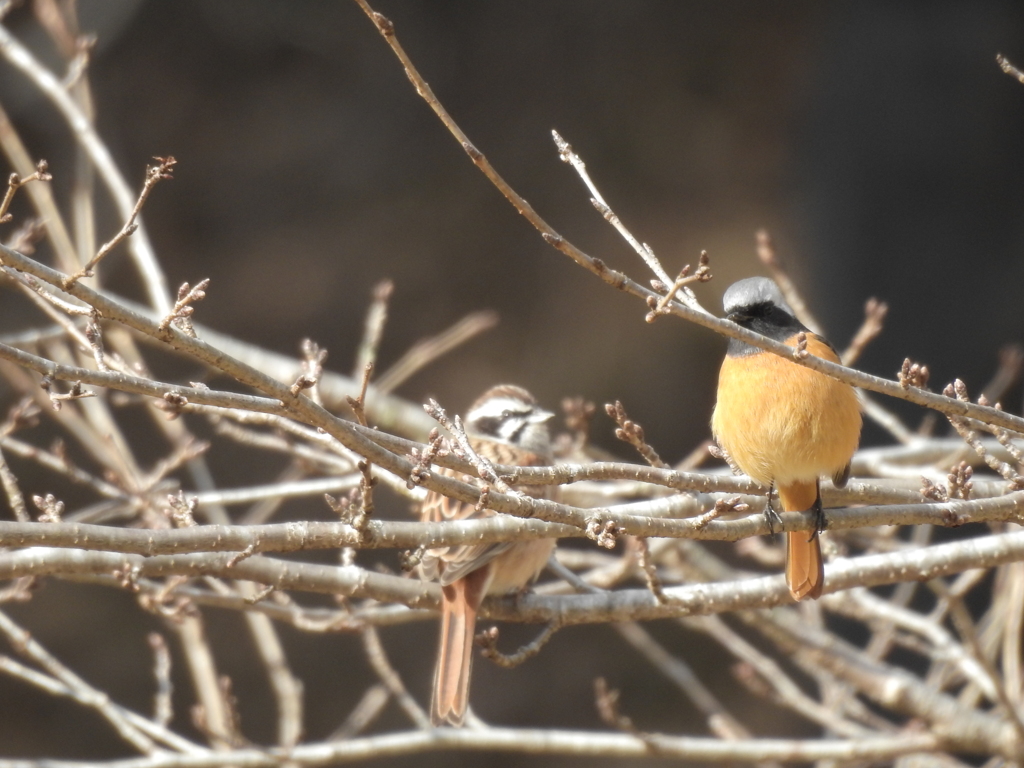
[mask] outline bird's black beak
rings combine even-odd
[[[742,325],[751,319],[751,315],[742,311],[739,311],[728,314],[725,318],[739,325]]]

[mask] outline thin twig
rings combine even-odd
[[[371,304],[367,311],[364,323],[363,335],[357,350],[352,377],[357,379],[364,375],[367,365],[376,365],[378,352],[387,318],[388,310],[388,304],[394,288],[393,282],[387,278],[373,287]]]
[[[429,399],[428,403],[424,405],[424,410],[452,435],[464,457],[472,464],[478,476],[497,491],[504,494],[510,494],[515,493],[496,471],[493,464],[487,459],[479,455],[472,446],[458,416],[453,420],[449,419],[444,409],[433,399]]]
[[[1008,59],[1001,54],[996,54],[996,60],[1001,69],[1007,74],[1015,78],[1024,85],[1024,72],[1023,72],[1012,64]]]
[[[173,706],[172,702],[173,686],[171,680],[171,657],[165,640],[159,633],[153,632],[148,635],[149,644],[154,654],[154,677],[156,685],[156,690],[154,698],[154,710],[153,721],[166,728],[173,718]]]
[[[245,617],[273,691],[278,712],[277,733],[277,744],[285,749],[297,745],[302,737],[304,712],[302,683],[291,671],[284,647],[270,618],[264,614],[246,610]],[[241,583],[238,588],[247,599],[258,596],[253,584]]]
[[[726,336],[743,341],[855,386],[885,394],[943,412],[966,416],[1024,434],[1024,418],[995,413],[994,409],[960,403],[932,393],[904,389],[897,383],[821,359],[812,355],[799,359],[793,358],[793,348],[678,301],[666,307],[673,314]],[[657,300],[660,296],[597,259],[587,255],[556,232],[494,169],[486,158],[469,140],[443,107],[412,63],[396,38],[393,24],[384,16],[372,10],[365,0],[355,0],[373,22],[401,62],[417,91],[427,102],[477,166],[514,206],[540,233],[547,242],[609,285],[645,300],[650,296]],[[666,277],[665,284],[673,282]]]
[[[58,264],[66,271],[73,271],[79,268],[80,262],[76,251],[55,201],[51,184],[30,185],[26,190],[34,206],[39,220],[45,223],[45,232],[55,252]],[[28,175],[32,172],[34,165],[32,158],[3,108],[0,105],[0,147],[17,173],[23,176]]]
[[[187,281],[178,288],[177,297],[174,305],[157,327],[158,331],[165,332],[172,324],[188,336],[195,338],[196,334],[191,318],[194,313],[194,304],[206,298],[206,292],[211,280],[207,278],[202,280],[193,287]]]
[[[290,389],[293,395],[298,395],[301,391],[306,391],[308,396],[319,405],[323,405],[318,385],[323,374],[323,367],[328,355],[327,349],[321,349],[317,343],[310,339],[304,339],[301,345],[303,358],[302,363],[302,371]],[[361,393],[360,397],[365,399],[365,393]],[[366,365],[373,365],[367,362],[364,366],[364,375]]]
[[[237,745],[240,736],[235,730],[230,706],[221,685],[213,654],[206,638],[205,628],[201,615],[194,613],[190,615],[180,616],[177,622],[172,622],[168,625],[177,632],[192,681],[194,691],[199,702],[193,710],[194,722],[199,715],[201,728],[216,751],[223,751]]]
[[[499,317],[497,312],[486,310],[472,313],[457,321],[454,325],[438,334],[418,341],[397,361],[376,380],[376,390],[383,393],[392,392],[416,373],[434,361],[478,335],[489,330],[497,325]]]
[[[173,157],[169,156],[165,158],[156,157],[158,164],[154,166],[148,166],[143,187],[125,223],[116,235],[109,241],[103,245],[81,270],[67,277],[63,287],[67,289],[80,279],[84,277],[92,277],[96,266],[122,241],[136,232],[138,228],[136,220],[153,187],[161,180],[173,178],[173,167],[177,162]]]
[[[617,401],[613,404],[605,404],[606,414],[615,421],[618,427],[615,431],[616,438],[632,445],[652,467],[663,469],[669,467],[660,457],[653,447],[646,442],[642,425],[628,418],[621,401]]]
[[[648,322],[652,322],[660,314],[665,313],[665,308],[681,290],[683,296],[681,300],[697,310],[706,312],[697,300],[695,295],[686,285],[691,282],[702,282],[710,279],[711,275],[707,269],[706,252],[702,253],[701,266],[705,268],[687,279],[688,267],[684,267],[676,281],[672,281],[649,245],[639,242],[622,223],[597,189],[586,170],[584,163],[557,131],[552,130],[552,135],[559,152],[559,157],[574,168],[592,195],[591,202],[602,215],[620,234],[655,274],[657,281],[668,293],[656,304],[651,304],[653,312],[648,315]]]
[[[656,292],[665,291],[664,295],[656,301],[652,298],[647,298],[647,304],[651,311],[645,317],[646,322],[653,323],[661,315],[669,314],[668,306],[682,289],[687,291],[687,301],[692,304],[696,303],[692,291],[684,288],[691,283],[710,281],[713,276],[710,271],[708,255],[706,251],[702,251],[699,258],[698,267],[694,273],[690,274],[691,266],[688,264],[684,266],[672,284],[667,286],[659,280],[651,280],[651,286]]]
[[[110,191],[122,219],[128,220],[134,207],[135,198],[107,148],[96,132],[91,122],[57,78],[23,45],[4,26],[0,25],[0,54],[30,79],[42,93],[48,97],[64,117],[75,138],[92,161]],[[143,280],[151,306],[164,315],[171,307],[166,281],[147,236],[142,227],[129,242],[129,247]]]
[[[868,299],[865,305],[865,318],[861,326],[840,357],[844,365],[851,366],[860,357],[867,345],[881,333],[884,327],[884,321],[889,309],[888,304],[873,297]]]
[[[671,285],[672,281],[660,262],[648,246],[637,241],[621,222],[617,215],[613,212],[598,190],[588,174],[584,163],[557,131],[552,130],[552,136],[558,149],[560,159],[573,167],[592,195],[591,201],[598,210],[615,228],[645,262],[655,275],[666,285]]]
[[[635,540],[637,548],[638,563],[644,576],[648,588],[659,603],[664,603],[669,600],[664,591],[663,583],[658,575],[657,568],[652,556],[651,549],[646,538],[638,536]]]
[[[533,641],[522,646],[515,652],[511,654],[505,654],[498,650],[497,643],[499,636],[499,631],[497,627],[492,627],[477,634],[475,638],[476,643],[482,647],[482,655],[503,668],[510,669],[516,667],[538,654],[560,628],[560,624],[556,620],[549,623]]]
[[[122,738],[143,754],[153,756],[157,750],[152,740],[124,716],[112,703],[107,695],[95,689],[65,666],[4,613],[0,611],[0,630],[6,637],[16,651],[38,664],[50,675],[75,693],[75,697],[84,704],[94,709],[111,724]]]
[[[372,470],[372,463],[367,459],[358,462],[357,466],[361,474],[361,479],[359,489],[359,506],[358,511],[351,519],[351,524],[354,529],[361,533],[365,531],[367,525],[372,518],[374,511],[373,489],[376,483]],[[362,386],[358,398],[349,398],[349,404],[361,426],[367,427],[365,412],[365,401],[370,378],[375,364],[371,361],[366,363],[363,373]]]
[[[949,421],[964,440],[989,467],[1007,480],[1016,488],[1024,488],[1024,479],[1013,466],[992,456],[982,443],[978,434],[966,420],[947,413]],[[944,389],[944,394],[949,397],[955,397],[963,402],[970,402],[966,386],[959,378]]]
[[[325,740],[329,743],[336,741],[346,741],[355,737],[369,726],[380,714],[390,699],[391,695],[386,686],[378,683],[369,687],[353,710],[342,724]]]
[[[20,187],[33,181],[49,181],[53,178],[47,171],[48,166],[46,160],[40,160],[37,164],[35,172],[24,178],[13,172],[9,177],[7,191],[0,203],[0,223],[5,223],[11,220],[11,216],[8,211],[10,205],[16,192]]]
[[[23,523],[29,522],[31,518],[28,513],[23,496],[16,477],[7,463],[2,451],[0,449],[0,479],[11,510],[16,520]]]
[[[946,600],[951,618],[958,633],[968,646],[975,661],[981,668],[994,690],[1005,714],[1016,729],[1020,739],[1024,744],[1024,722],[1018,709],[1008,695],[1000,677],[989,661],[980,644],[974,623],[961,598],[951,590],[939,579],[928,581],[929,586]]]
[[[381,681],[416,727],[423,730],[431,729],[430,718],[408,692],[400,677],[389,661],[382,645],[376,628],[372,626],[366,626],[362,632],[363,647],[368,660]]]
[[[773,279],[780,289],[785,299],[793,310],[797,319],[812,332],[819,335],[823,334],[822,327],[810,310],[790,277],[788,272],[782,265],[776,253],[772,239],[767,230],[761,229],[756,234],[756,249],[759,260],[770,270]]]
[[[638,651],[666,677],[674,683],[684,694],[706,717],[709,730],[721,739],[732,740],[750,738],[751,734],[728,710],[724,705],[701,681],[693,669],[680,658],[670,653],[638,624],[633,622],[615,625],[615,629],[632,647]]]

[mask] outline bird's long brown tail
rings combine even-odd
[[[794,599],[798,601],[808,598],[817,599],[821,594],[824,583],[823,565],[819,539],[817,532],[796,531],[786,533],[787,539],[785,575],[790,592]],[[784,511],[805,511],[815,506],[819,499],[818,483],[814,481],[809,483],[795,483],[785,486],[779,486],[779,495]]]
[[[462,727],[467,709],[472,661],[472,650],[477,613],[486,585],[486,566],[443,588],[440,642],[435,673],[431,709],[431,722],[436,726],[446,723]]]

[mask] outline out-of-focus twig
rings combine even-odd
[[[385,325],[387,320],[388,306],[395,284],[390,280],[383,280],[374,287],[370,306],[367,311],[364,326],[363,335],[357,350],[352,377],[358,380],[364,375],[367,365],[376,365],[379,347],[382,339]]]
[[[865,317],[864,321],[846,349],[840,355],[844,365],[853,365],[870,342],[874,340],[882,331],[884,327],[884,321],[889,309],[888,304],[875,298],[869,298],[865,305]]]
[[[1007,74],[1015,78],[1024,85],[1024,72],[1023,72],[1012,64],[1008,59],[1001,54],[996,54],[996,60],[1001,69]]]
[[[47,673],[74,692],[75,697],[83,703],[94,709],[111,724],[122,738],[143,754],[152,755],[157,749],[151,738],[139,730],[136,724],[129,721],[119,709],[114,706],[107,695],[92,687],[76,674],[65,666],[4,613],[0,611],[0,630],[16,650],[42,667]]]
[[[759,259],[769,270],[773,279],[779,287],[785,299],[793,310],[797,319],[813,333],[823,335],[822,327],[810,310],[789,275],[788,271],[783,268],[777,254],[771,237],[767,230],[761,229],[756,234],[757,254]]]
[[[364,651],[371,665],[383,684],[400,705],[406,714],[417,728],[430,730],[430,718],[408,692],[398,673],[390,663],[385,652],[376,628],[368,625],[362,632]]]
[[[148,638],[150,646],[154,654],[154,677],[156,685],[156,691],[154,699],[154,713],[153,718],[156,723],[166,727],[170,722],[173,716],[173,709],[172,698],[173,688],[171,680],[171,660],[169,650],[163,636],[158,633],[154,632],[149,634]]]
[[[16,520],[20,522],[29,522],[30,518],[25,504],[24,497],[21,491],[16,477],[7,463],[2,451],[0,449],[0,480],[11,510]]]
[[[0,24],[0,54],[24,74],[49,98],[62,114],[76,139],[87,153],[109,189],[122,218],[128,220],[134,208],[135,198],[117,167],[108,149],[84,114],[60,81],[36,59],[34,55],[12,35],[6,27]],[[165,278],[145,231],[141,229],[129,242],[131,251],[144,282],[152,307],[164,315],[171,307]]]
[[[36,169],[33,173],[23,178],[18,173],[12,173],[8,180],[8,187],[6,192],[0,203],[0,224],[10,221],[11,215],[7,212],[17,190],[21,187],[33,181],[49,181],[53,178],[47,171],[48,168],[46,160],[40,160],[37,164]]]
[[[478,335],[489,330],[497,325],[499,317],[497,312],[486,310],[469,314],[441,333],[418,341],[397,361],[379,376],[376,382],[376,390],[385,393],[393,391],[412,376],[426,366],[447,353]]]

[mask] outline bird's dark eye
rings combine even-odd
[[[502,412],[501,417],[502,419],[506,419],[510,418],[513,414],[513,410],[512,412],[510,409],[506,409]]]
[[[499,436],[499,430],[502,424],[502,420],[494,417],[483,417],[476,420],[474,426],[475,430],[482,434],[497,437]]]

